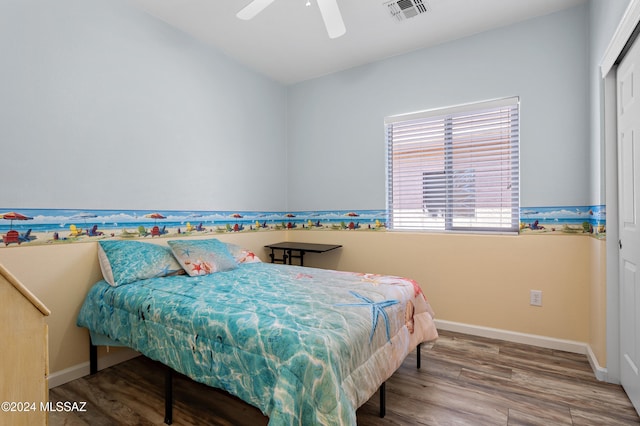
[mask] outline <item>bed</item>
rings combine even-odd
[[[420,344],[437,338],[433,312],[419,285],[414,281],[400,277],[326,270],[305,267],[264,263],[247,250],[212,239],[169,241],[169,247],[133,241],[100,241],[101,265],[105,279],[91,288],[80,310],[77,324],[90,330],[92,345],[107,344],[127,346],[197,381],[226,391],[257,407],[269,417],[269,425],[356,425],[356,409],[368,400],[402,363],[408,353]]]

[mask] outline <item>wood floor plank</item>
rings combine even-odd
[[[597,381],[585,356],[576,354],[450,332],[443,332],[435,343],[422,346],[422,369],[417,370],[415,353],[410,354],[400,368],[387,382],[386,417],[379,418],[379,395],[375,395],[357,411],[358,425],[425,425],[432,426],[449,425],[492,426],[535,425],[640,425],[640,419],[621,387]],[[51,426],[113,425],[117,424],[162,425],[164,418],[164,367],[144,357],[140,357],[50,390],[50,401],[87,401],[87,413],[50,412],[49,421]],[[177,373],[174,377],[174,424],[187,426],[204,424],[224,426],[267,425],[268,419],[259,410],[224,392],[192,381]]]
[[[508,409],[517,409],[521,412],[526,413],[536,413],[542,410],[555,416],[562,417],[569,414],[569,405],[562,401],[555,400],[544,392],[539,393],[533,392],[525,386],[519,383],[493,376],[488,376],[472,371],[465,371],[461,376],[461,380],[464,380],[467,387],[475,389],[478,394],[489,398],[493,403]]]
[[[588,411],[572,408],[571,411],[573,425],[580,426],[601,426],[605,425],[626,426],[631,426],[638,425],[638,418],[634,419],[632,415],[628,418],[623,417],[613,412],[609,412],[602,410],[594,411],[592,410]]]
[[[414,391],[414,386],[409,386],[407,381],[394,379],[387,382],[387,412],[412,413],[412,417],[428,424],[438,424],[448,419],[465,420],[472,420],[478,425],[491,425],[506,424],[507,410],[498,404],[489,396],[478,392],[477,389],[466,387],[460,384],[439,382],[429,384],[420,391]]]
[[[559,402],[576,409],[596,412],[603,410],[616,412],[621,419],[629,416],[633,418],[637,417],[635,411],[627,402],[623,393],[619,387],[600,386],[596,381],[587,386],[582,381],[554,380],[544,375],[534,376],[529,372],[521,372],[515,371],[513,380],[514,384],[519,384],[521,388],[528,389],[530,395],[535,395],[539,400],[543,400]]]
[[[516,409],[510,409],[509,411],[508,426],[547,426],[551,425],[558,426],[569,426],[573,425],[570,411],[568,409],[563,413],[553,412],[555,413],[550,413],[542,408],[535,413],[527,412],[522,412]]]

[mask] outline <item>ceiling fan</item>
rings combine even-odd
[[[316,0],[319,8],[330,39],[338,38],[347,32],[339,9],[337,4],[337,0]],[[244,20],[250,20],[272,3],[275,0],[254,0],[236,14],[237,17]],[[306,5],[310,5],[310,1],[308,0]]]

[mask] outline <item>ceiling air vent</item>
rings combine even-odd
[[[387,7],[392,17],[398,21],[402,21],[406,19],[409,19],[431,10],[428,4],[423,0],[394,0],[384,2],[383,5]]]

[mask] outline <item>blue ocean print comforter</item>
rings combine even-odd
[[[416,282],[398,277],[342,272],[294,266],[250,262],[233,270],[199,277],[175,276],[143,280],[114,288],[102,280],[90,289],[76,322],[80,326],[113,339],[198,381],[225,390],[258,408],[269,417],[269,425],[356,425],[356,411],[400,365],[416,344],[437,338],[431,307]]]

